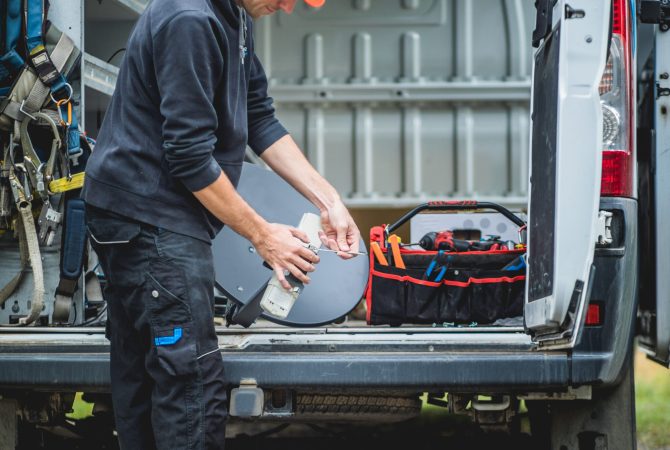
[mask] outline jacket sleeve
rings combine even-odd
[[[251,61],[251,71],[248,92],[247,104],[249,145],[255,153],[259,155],[279,139],[289,133],[275,117],[275,110],[273,106],[273,99],[267,95],[267,79],[264,70],[258,57],[254,55]]]
[[[223,74],[223,61],[221,49],[222,38],[211,19],[199,11],[185,11],[179,13],[154,32],[153,39],[154,68],[160,99],[160,112],[163,118],[162,133],[165,158],[170,174],[181,182],[191,192],[198,191],[214,182],[222,170],[212,155],[216,141],[217,114],[213,103],[216,89]]]

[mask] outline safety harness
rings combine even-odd
[[[40,245],[49,246],[54,244],[59,226],[63,225],[61,243],[60,281],[56,291],[52,321],[65,322],[69,320],[73,297],[81,274],[87,245],[83,201],[78,198],[78,191],[83,184],[85,163],[94,143],[80,133],[73,107],[75,90],[68,81],[68,75],[78,64],[80,53],[71,39],[46,20],[48,5],[47,0],[24,0],[23,9],[21,0],[8,0],[3,3],[3,19],[0,24],[3,54],[0,58],[0,142],[2,146],[2,160],[0,166],[0,229],[13,230],[19,242],[20,264],[19,272],[0,290],[0,307],[13,294],[21,283],[30,263],[34,282],[31,309],[27,317],[22,317],[17,325],[29,325],[39,318],[44,305],[45,288]],[[39,210],[39,234],[34,220]]]

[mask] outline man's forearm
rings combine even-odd
[[[286,290],[292,288],[286,279],[287,271],[304,283],[309,283],[308,273],[315,270],[314,264],[319,261],[318,256],[299,242],[309,242],[308,237],[304,232],[292,227],[280,224],[271,224],[267,222],[252,209],[237,192],[226,175],[222,173],[216,181],[203,189],[192,194],[215,216],[236,232],[249,240],[256,249],[258,255],[272,267],[279,281]]]
[[[280,176],[289,183],[322,211],[327,210],[340,201],[340,197],[336,190],[319,174],[307,160],[291,136],[287,135],[278,140],[261,154],[261,158]]]
[[[252,209],[237,192],[225,173],[221,173],[216,181],[203,189],[193,193],[196,198],[216,217],[236,232],[255,244],[260,238],[261,240],[268,223]]]

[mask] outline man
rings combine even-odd
[[[320,238],[333,250],[357,251],[360,233],[334,188],[313,169],[290,136],[275,117],[264,71],[254,52],[251,19],[281,10],[291,14],[296,0],[154,0],[139,20],[129,40],[114,95],[106,115],[94,154],[88,163],[84,193],[91,239],[106,277],[105,297],[108,303],[112,393],[118,435],[122,449],[223,449],[227,411],[223,365],[213,324],[213,271],[211,240],[224,224],[249,239],[286,288],[285,270],[307,284],[319,258],[301,244],[308,237],[294,227],[267,223],[235,192],[247,143],[274,170],[320,208],[325,233]],[[321,6],[324,0],[305,0],[309,5]]]

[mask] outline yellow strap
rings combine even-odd
[[[60,193],[81,188],[84,184],[85,172],[81,172],[74,175],[68,180],[68,178],[62,178],[54,180],[49,183],[49,191],[53,193]]]

